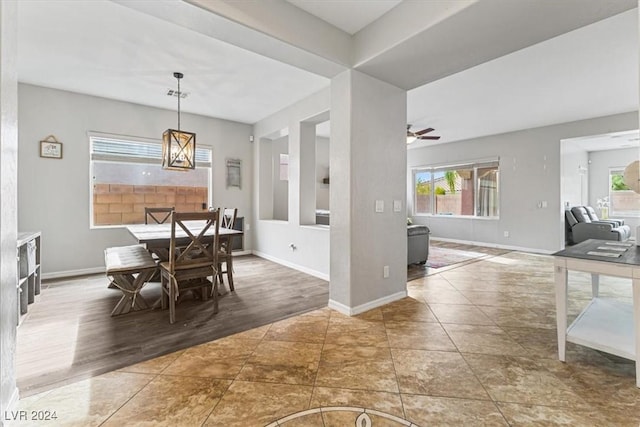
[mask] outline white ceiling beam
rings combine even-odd
[[[351,36],[348,34],[283,0],[239,1],[188,0],[184,1],[111,0],[122,5],[238,47],[325,77],[330,78],[347,69],[351,60]]]
[[[552,1],[528,0],[461,0],[455,1],[403,2],[355,35],[354,50],[354,63],[356,69],[405,89],[411,89],[439,79],[609,17],[637,7],[637,0],[574,0]]]

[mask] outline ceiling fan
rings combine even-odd
[[[407,144],[411,144],[417,140],[438,140],[442,137],[438,136],[429,136],[424,134],[426,134],[434,131],[436,129],[430,128],[423,129],[419,131],[415,131],[415,132],[411,130],[412,125],[408,123],[407,128]]]

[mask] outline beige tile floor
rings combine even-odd
[[[557,361],[552,257],[512,252],[436,273],[408,284],[409,297],[355,317],[348,317],[327,308],[311,312],[26,398],[18,406],[29,417],[55,410],[56,421],[13,422],[8,425],[113,426],[402,426],[491,426],[495,425],[640,426],[640,389],[635,388],[634,363],[569,343],[567,364]],[[571,312],[574,317],[589,299],[590,281],[585,275],[571,274]],[[620,279],[607,279],[602,282],[603,295],[630,301],[630,283]]]

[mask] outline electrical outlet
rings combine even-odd
[[[510,235],[509,231],[504,231],[504,237],[509,237]]]
[[[384,212],[384,201],[382,200],[376,200],[375,203],[375,211],[376,213],[380,213]]]
[[[383,278],[389,278],[389,266],[384,266],[383,269]]]
[[[401,212],[402,208],[402,204],[401,200],[394,200],[393,203],[393,208],[394,212]]]

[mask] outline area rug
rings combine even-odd
[[[490,254],[477,251],[456,249],[434,246],[430,246],[428,260],[425,265],[415,264],[408,266],[407,279],[409,281],[426,276],[435,269],[439,269],[468,261],[473,259],[490,256]]]

